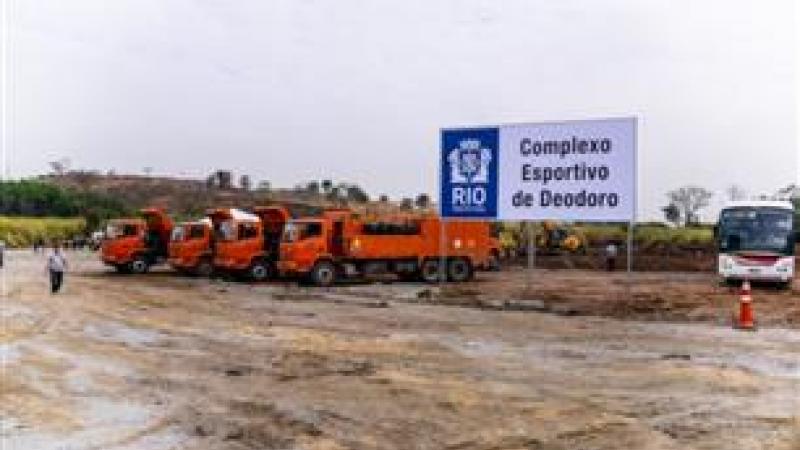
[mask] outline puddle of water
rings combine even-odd
[[[702,356],[694,358],[699,364],[712,365],[716,367],[734,367],[746,370],[757,374],[781,378],[800,379],[800,364],[795,360],[789,360],[788,356],[781,357],[777,357],[766,355],[742,354],[736,355]]]
[[[153,425],[157,418],[153,411],[141,405],[129,402],[117,402],[104,399],[87,399],[82,413],[84,426],[81,430],[68,434],[60,434],[42,433],[31,427],[22,426],[15,418],[0,418],[0,438],[3,450],[87,450],[100,448],[110,450],[160,450],[171,449],[185,441],[189,438],[177,427],[170,427],[163,429],[155,429],[152,434],[147,434],[120,445],[113,444],[125,440],[125,436],[133,436]]]
[[[9,344],[0,344],[0,362],[4,365],[14,362],[20,358],[20,352],[18,344],[13,343]]]
[[[96,325],[91,324],[84,327],[83,333],[92,338],[104,341],[117,342],[136,347],[142,347],[156,344],[162,340],[163,335],[157,331],[133,328],[118,324],[108,323]]]

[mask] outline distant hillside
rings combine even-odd
[[[347,206],[357,210],[392,211],[399,209],[399,205],[387,201],[379,202],[369,201],[364,191],[356,190],[353,194],[343,187],[334,187],[323,193],[316,184],[316,191],[303,186],[292,189],[244,189],[236,187],[221,188],[210,184],[205,180],[133,175],[108,175],[92,172],[79,172],[75,171],[59,175],[47,175],[39,177],[40,181],[72,191],[102,195],[119,200],[129,208],[135,210],[149,206],[163,207],[180,220],[202,216],[207,209],[215,207],[233,207],[246,208],[279,203],[288,206],[294,216],[314,214],[323,208]],[[350,194],[358,200],[348,199]]]

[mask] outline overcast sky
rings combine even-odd
[[[686,184],[698,184],[720,192],[734,182],[752,194],[771,191],[800,179],[797,135],[794,1],[670,0],[375,0],[0,0],[7,2],[10,50],[8,164],[13,177],[27,176],[48,171],[47,161],[68,156],[74,167],[139,173],[149,165],[156,174],[203,177],[214,168],[226,168],[281,187],[320,177],[360,183],[373,194],[408,195],[436,190],[439,127],[635,115],[640,118],[640,209],[646,217],[658,217],[667,190]]]

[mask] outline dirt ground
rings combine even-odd
[[[163,271],[133,278],[108,273],[91,254],[71,254],[72,270],[62,295],[48,295],[42,256],[13,251],[2,270],[0,413],[2,450],[341,449],[521,450],[526,449],[800,449],[800,330],[800,291],[757,290],[754,294],[760,329],[756,332],[735,331],[729,326],[736,293],[716,285],[711,275],[668,273],[607,274],[585,271],[541,270],[531,274],[519,269],[482,274],[478,282],[445,288],[409,283],[347,285],[324,290],[283,283],[252,285],[176,277]]]

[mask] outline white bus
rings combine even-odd
[[[727,204],[720,213],[719,220],[715,230],[718,246],[718,273],[726,282],[732,282],[746,280],[774,282],[789,286],[793,279],[795,268],[795,242],[797,238],[793,224],[794,211],[792,203],[784,201],[738,201]]]

